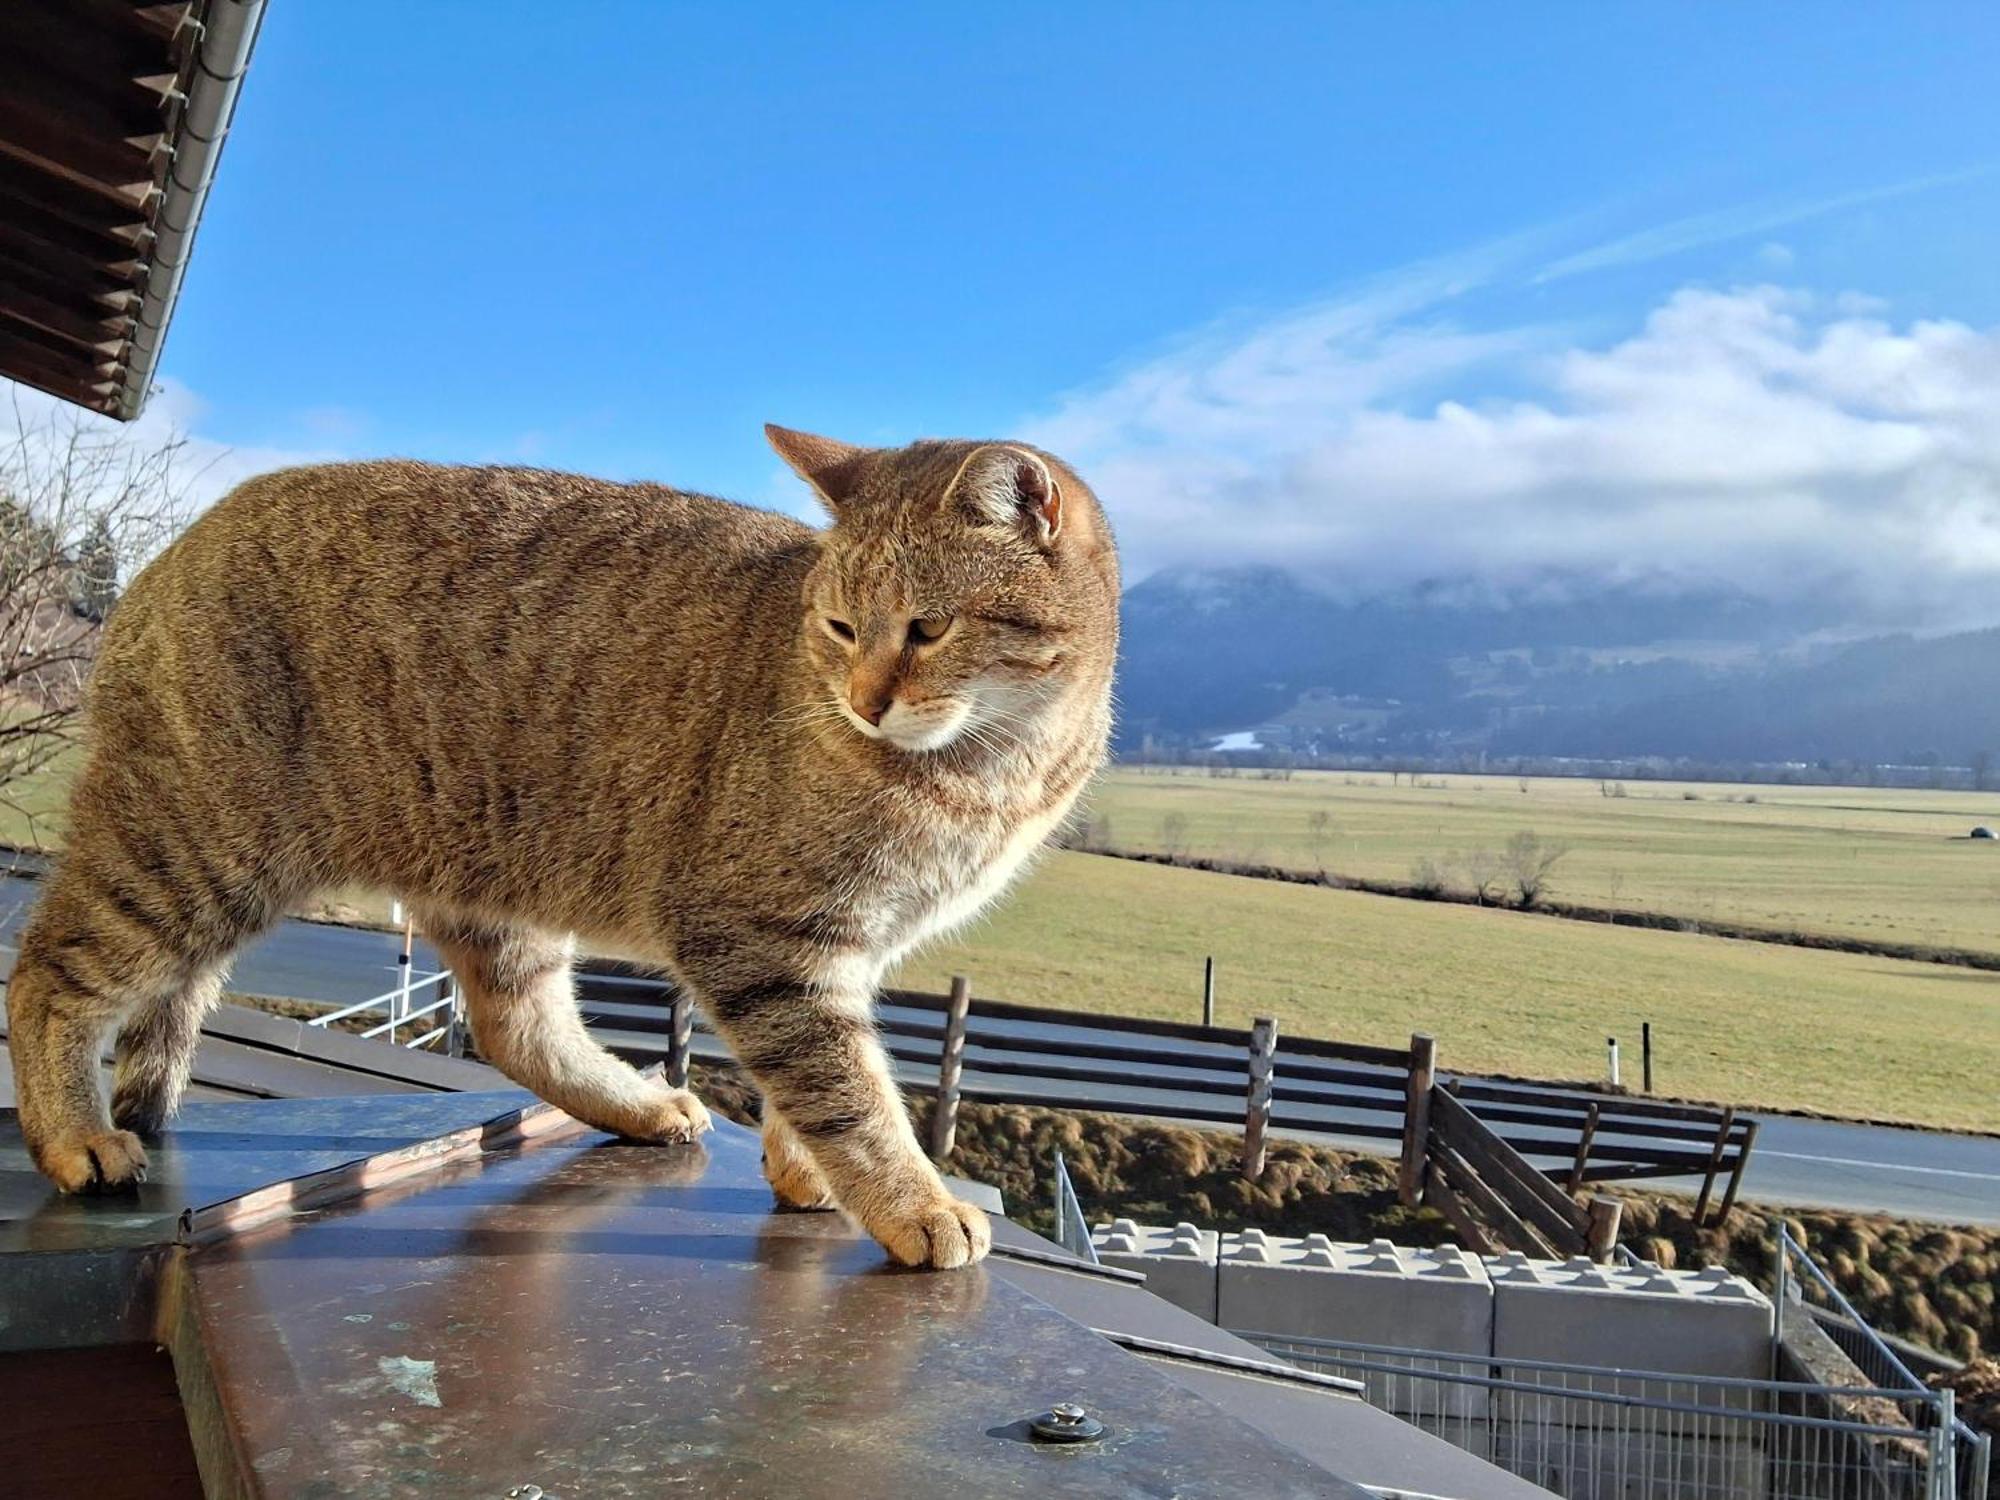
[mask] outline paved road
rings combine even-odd
[[[1766,1115],[1746,1179],[1743,1196],[1765,1202],[1891,1213],[1897,1216],[2000,1227],[2000,1140]],[[348,1004],[386,991],[394,985],[399,938],[385,933],[289,920],[245,951],[235,966],[233,986],[243,992]],[[1048,1085],[1047,1092],[1086,1093],[1107,1107],[1156,1108],[1172,1092],[1093,1085]],[[31,881],[0,879],[0,943],[12,945],[35,889]],[[1336,1121],[1312,1136],[1361,1149],[1381,1150],[1381,1143],[1342,1137]],[[436,957],[420,942],[415,963],[419,973],[435,967]],[[1008,1028],[1015,1035],[1034,1036],[1041,1027],[1025,1022]],[[1007,1078],[1007,1088],[1024,1092],[1035,1086],[1029,1079]],[[968,1068],[968,1084],[981,1082],[976,1063]],[[0,958],[11,965],[11,945]]]

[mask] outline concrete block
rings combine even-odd
[[[1148,1291],[1210,1322],[1216,1322],[1218,1234],[1183,1221],[1171,1227],[1142,1226],[1127,1218],[1095,1227],[1091,1239],[1102,1263],[1138,1271],[1146,1276]]]
[[[1218,1322],[1235,1331],[1326,1340],[1339,1344],[1385,1345],[1483,1361],[1491,1349],[1492,1288],[1479,1259],[1455,1247],[1415,1249],[1380,1240],[1364,1245],[1337,1243],[1324,1236],[1274,1237],[1252,1230],[1223,1236],[1218,1267]],[[1449,1419],[1483,1416],[1488,1401],[1484,1388],[1402,1376],[1389,1371],[1353,1371],[1369,1385],[1371,1401],[1400,1413]],[[1353,1358],[1416,1370],[1429,1369],[1484,1375],[1483,1366],[1356,1351]]]
[[[1486,1259],[1494,1295],[1493,1352],[1498,1363],[1510,1358],[1548,1360],[1675,1374],[1759,1379],[1768,1376],[1774,1323],[1771,1303],[1751,1284],[1723,1270],[1669,1271],[1648,1263],[1634,1266],[1598,1265],[1580,1257],[1564,1262],[1536,1261],[1516,1253]]]

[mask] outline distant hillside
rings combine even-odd
[[[1280,569],[1155,574],[1126,593],[1120,685],[1120,747],[1205,748],[1221,737],[1255,732],[1259,744],[1311,753],[1492,753],[1542,756],[1690,758],[1717,761],[1969,762],[1983,750],[2000,754],[2000,629],[1924,639],[1894,634],[1834,648],[1802,643],[1839,622],[1829,611],[1778,607],[1737,594],[1581,585],[1559,578],[1503,598],[1445,584],[1383,597],[1342,599],[1313,589]]]
[[[1692,691],[1678,692],[1623,706],[1573,708],[1496,734],[1492,748],[1505,752],[1599,756],[1659,755],[1723,760],[1970,764],[2000,754],[2000,628],[1934,638],[1882,637],[1840,648],[1804,665],[1763,670]]]

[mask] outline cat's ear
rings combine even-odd
[[[768,442],[789,467],[813,489],[836,519],[862,479],[866,459],[871,450],[767,423],[764,429]]]
[[[1062,530],[1063,500],[1060,485],[1046,463],[1028,450],[1002,445],[989,445],[972,451],[945,492],[947,501],[961,506],[982,524],[1019,527],[1038,547],[1051,548]]]

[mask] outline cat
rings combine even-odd
[[[131,1184],[187,1083],[200,1027],[235,949],[311,891],[349,881],[401,893],[459,981],[478,1050],[505,1074],[591,1126],[637,1140],[684,1140],[709,1127],[699,1100],[610,1056],[583,1028],[569,978],[574,936],[656,965],[688,988],[764,1091],[766,1177],[784,1205],[845,1208],[900,1263],[948,1268],[979,1260],[991,1242],[984,1215],[950,1193],[918,1145],[871,1024],[877,982],[904,953],[981,911],[1044,844],[1107,754],[1119,586],[1114,537],[1091,489],[1061,460],[1020,442],[933,441],[872,449],[769,426],[768,440],[831,512],[827,529],[700,495],[535,470],[382,461],[297,468],[249,480],[213,507],[135,578],[106,626],[90,689],[89,756],[72,791],[69,842],[23,937],[8,999],[21,1126],[39,1168],[68,1192]],[[107,1111],[96,1065],[116,1027],[114,1086]]]

